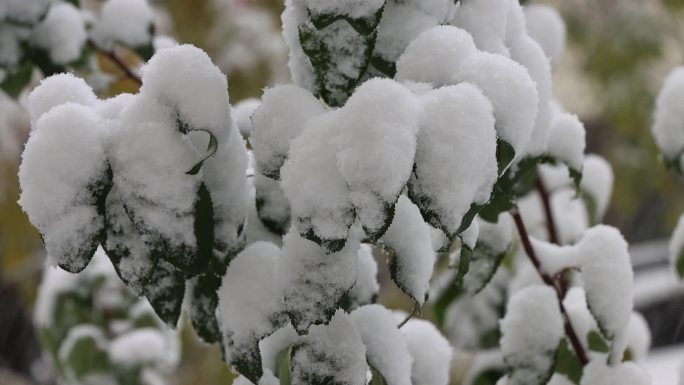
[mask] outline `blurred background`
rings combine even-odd
[[[550,4],[560,10],[567,24],[567,47],[555,69],[554,78],[554,95],[568,110],[578,115],[587,128],[587,152],[599,154],[610,160],[615,173],[615,186],[606,222],[619,228],[633,247],[633,257],[638,268],[649,274],[667,257],[667,246],[662,240],[668,238],[680,214],[684,212],[684,180],[663,166],[649,131],[655,97],[665,77],[673,67],[684,64],[684,0],[550,0],[525,2]],[[288,82],[287,49],[280,36],[280,15],[283,5],[281,0],[165,0],[152,2],[157,10],[157,28],[182,43],[191,43],[205,50],[228,77],[231,103],[261,95],[263,88],[278,83]],[[39,235],[16,204],[18,197],[17,171],[23,144],[29,130],[28,118],[21,107],[26,95],[18,103],[0,93],[0,367],[11,368],[18,373],[31,372],[30,364],[40,351],[31,323],[33,307],[45,257]],[[231,384],[231,376],[217,348],[198,343],[192,331],[183,332],[183,349],[180,369],[171,381],[178,384]],[[682,319],[684,304],[681,295],[638,303],[652,327],[654,345],[666,346],[682,339]],[[111,83],[108,95],[129,91],[132,85],[125,82]],[[392,301],[391,294],[384,294],[387,301]],[[649,320],[648,311],[654,314]]]

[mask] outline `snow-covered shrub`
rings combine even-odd
[[[126,286],[148,299],[159,316],[171,327],[176,326],[183,301],[199,337],[221,345],[226,361],[240,374],[239,383],[268,384],[291,381],[296,384],[448,384],[453,348],[490,351],[469,376],[473,384],[543,385],[550,380],[592,384],[600,379],[645,378],[637,365],[622,362],[624,357],[638,357],[644,348],[630,331],[632,312],[632,272],[626,243],[617,229],[600,224],[612,191],[612,169],[598,155],[585,156],[585,131],[581,121],[551,100],[551,61],[562,49],[564,26],[553,9],[526,12],[516,0],[371,0],[287,0],[282,22],[294,83],[266,89],[261,100],[230,108],[225,78],[202,50],[184,45],[159,50],[142,69],[140,93],[100,100],[85,83],[68,74],[46,78],[29,97],[33,127],[20,170],[21,205],[43,236],[48,252],[60,267],[75,273],[84,269],[98,246],[102,246]],[[378,290],[374,254],[386,256],[393,281],[415,304],[412,314],[394,314],[375,302]],[[425,308],[450,339],[430,321],[414,319]],[[535,30],[526,26],[527,14],[534,15]]]

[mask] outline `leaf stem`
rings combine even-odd
[[[556,280],[543,271],[541,267],[541,263],[534,250],[527,231],[519,211],[517,204],[509,211],[513,218],[524,249],[528,257],[539,274],[543,282],[548,286],[552,287],[555,291],[558,299],[560,311],[564,320],[564,325],[565,333],[570,342],[575,353],[583,367],[588,363],[588,358],[577,334],[572,326],[571,322],[563,303],[563,293]]]
[[[420,314],[420,305],[416,302],[412,311],[402,322],[398,324],[397,328],[399,329],[403,327],[407,322],[415,316]]]
[[[100,53],[110,59],[116,66],[120,68],[126,77],[134,81],[138,86],[142,86],[142,81],[141,77],[137,74],[112,50],[108,50],[101,47],[96,44],[93,40],[89,39],[87,42],[88,46],[95,51]]]
[[[560,244],[557,230],[550,202],[550,196],[549,192],[543,182],[541,178],[537,177],[535,180],[535,187],[541,198],[543,206],[545,216],[545,220],[550,241],[555,244],[559,245]]]

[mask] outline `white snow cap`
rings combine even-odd
[[[450,366],[453,352],[451,347],[448,342],[432,323],[428,321],[417,319],[410,319],[400,330],[405,338],[410,352],[413,358],[413,364],[411,370],[411,383],[425,385],[447,385],[449,381]]]
[[[553,368],[555,351],[564,335],[563,322],[560,312],[555,291],[550,287],[539,285],[531,285],[517,292],[510,298],[505,316],[500,322],[502,336],[500,341],[505,363],[509,369],[509,378],[507,384],[513,385],[522,384],[539,384],[547,377]]]
[[[308,91],[294,85],[280,85],[266,90],[263,95],[261,103],[252,113],[253,132],[250,141],[254,149],[254,154],[259,172],[266,176],[277,180],[280,176],[280,169],[287,158],[291,140],[297,138],[304,129],[307,123],[311,118],[323,114],[326,110],[326,106]]]
[[[453,84],[453,75],[465,58],[477,51],[471,35],[464,30],[451,26],[436,26],[422,33],[411,42],[397,61],[397,68],[396,79],[400,81],[410,81],[430,83],[435,86],[441,86]]]
[[[387,206],[393,206],[407,182],[413,168],[420,107],[418,100],[409,90],[393,80],[377,78],[364,82],[353,94],[341,110],[337,123],[340,127],[332,141],[336,149],[337,165],[350,190],[350,198],[365,229],[371,236],[385,228],[388,219]]]
[[[154,25],[154,11],[146,0],[107,0],[102,7],[100,13],[99,17],[95,24],[93,32],[93,37],[100,44],[110,49],[114,43],[120,43],[133,48],[144,46],[150,43],[153,37],[151,32]]]
[[[586,134],[584,126],[577,116],[567,113],[561,113],[555,115],[551,121],[550,134],[547,151],[549,155],[565,163],[572,169],[577,171],[581,171],[586,143]]]
[[[373,255],[373,248],[368,244],[361,244],[357,253],[358,257],[357,274],[357,280],[348,295],[356,305],[364,305],[373,302],[374,297],[378,294],[380,288],[377,277],[378,267],[377,263]]]
[[[656,100],[652,133],[658,147],[668,161],[674,161],[681,162],[679,158],[684,148],[684,114],[681,108],[681,101],[684,97],[684,67],[676,67],[666,78]]]
[[[420,208],[435,213],[439,218],[440,223],[430,223],[436,227],[440,227],[449,234],[455,234],[461,225],[462,219],[472,203],[484,204],[488,201],[497,176],[495,123],[492,114],[492,106],[477,88],[469,84],[460,84],[435,90],[422,97],[423,109],[416,151],[414,177],[409,181],[411,194],[427,198],[425,206]]]
[[[143,84],[140,90],[140,94],[156,100],[160,103],[172,108],[176,113],[179,119],[192,130],[205,130],[211,132],[220,141],[230,134],[231,121],[226,78],[212,62],[208,55],[202,50],[191,45],[180,45],[173,47],[159,50],[143,68],[142,80]]]
[[[684,258],[683,254],[684,250],[684,214],[679,217],[679,219],[670,239],[669,246],[669,255],[670,263],[680,279],[684,278]]]
[[[44,20],[33,29],[30,40],[31,44],[44,50],[48,53],[53,63],[60,64],[66,64],[75,61],[80,57],[83,46],[87,38],[87,34],[83,18],[79,10],[73,4],[66,2],[58,2],[51,5]]]
[[[603,217],[608,207],[613,188],[614,174],[611,165],[601,156],[592,154],[588,154],[584,160],[582,168],[582,178],[580,184],[580,190],[584,193],[589,196],[595,206],[595,213],[589,213],[594,217],[589,219],[598,222]]]
[[[374,304],[361,307],[353,311],[350,316],[366,348],[366,353],[369,364],[382,374],[388,385],[411,385],[411,369],[413,361],[404,337],[398,329],[396,320],[392,312],[380,305]]]
[[[338,15],[347,15],[353,18],[360,18],[367,17],[378,11],[384,3],[382,0],[339,0],[335,1],[321,0],[299,0],[304,2],[308,9],[315,15],[323,15],[327,14]]]
[[[311,327],[308,333],[295,348],[292,358],[292,384],[321,383],[326,379],[336,384],[355,385],[366,385],[368,366],[366,362],[366,349],[359,334],[356,329],[350,316],[342,310],[338,310],[327,325],[315,325]]]
[[[469,82],[479,87],[492,104],[495,119],[498,137],[512,145],[517,158],[523,155],[523,151],[531,135],[537,114],[538,96],[536,85],[524,66],[504,56],[485,52],[478,52],[469,56],[462,64],[459,70],[454,76],[454,82]]]
[[[134,367],[142,365],[149,365],[163,367],[171,367],[175,365],[178,355],[178,348],[176,342],[172,340],[177,336],[169,336],[161,330],[154,328],[143,328],[132,330],[113,339],[108,347],[108,353],[111,360],[115,363],[130,367]]]
[[[70,73],[63,73],[51,76],[42,80],[38,86],[29,94],[27,107],[31,120],[32,128],[35,128],[37,120],[45,113],[49,111],[54,107],[70,102],[87,106],[92,106],[96,104],[98,100],[90,86],[81,78],[77,77]]]
[[[249,138],[251,135],[253,130],[252,119],[252,115],[254,111],[261,103],[260,99],[253,98],[249,98],[237,102],[233,107],[232,113],[235,123],[236,123],[241,134],[245,138]]]
[[[226,349],[226,360],[230,362],[239,357],[253,357],[254,353],[259,353],[258,344],[259,340],[277,330],[279,325],[274,324],[278,314],[282,310],[281,297],[277,281],[274,277],[274,271],[279,251],[275,245],[267,242],[258,242],[249,246],[239,254],[229,265],[218,293],[219,301],[217,311],[217,319],[222,332]]]
[[[509,12],[512,2],[509,0],[471,0],[469,1],[462,1],[452,22],[453,24],[466,30],[471,33],[476,44],[479,49],[488,52],[508,56],[508,50],[504,42],[506,35],[506,26]]]
[[[526,20],[527,32],[542,48],[553,66],[557,64],[565,47],[566,31],[566,26],[561,16],[557,10],[550,6],[542,4],[531,4],[524,7],[525,18]]]
[[[650,376],[643,368],[632,362],[625,362],[612,366],[608,366],[604,360],[598,359],[590,362],[584,367],[580,385],[651,385],[651,380]]]

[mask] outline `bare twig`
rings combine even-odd
[[[107,50],[97,45],[96,43],[89,39],[88,42],[88,46],[97,52],[100,53],[110,59],[117,67],[121,69],[126,77],[132,80],[138,84],[138,86],[142,86],[142,80],[139,75],[134,72],[113,50]]]
[[[550,195],[543,182],[538,176],[535,180],[535,187],[541,198],[543,206],[549,239],[552,243],[556,244],[560,244],[557,230],[553,214],[550,203]]]
[[[588,357],[570,321],[569,317],[563,304],[563,293],[557,281],[541,269],[541,263],[536,254],[532,246],[528,233],[516,204],[510,212],[513,218],[521,240],[524,249],[530,260],[545,284],[553,288],[557,296],[559,304],[559,308],[564,320],[564,326],[565,332],[580,363],[584,366],[588,363]]]

